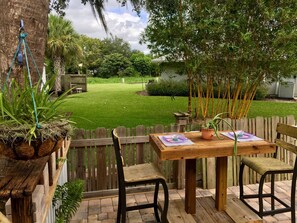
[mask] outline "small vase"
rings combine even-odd
[[[202,137],[203,139],[210,140],[212,139],[215,133],[214,129],[203,128],[201,129]]]

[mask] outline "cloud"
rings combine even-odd
[[[144,29],[147,25],[148,15],[146,12],[141,12],[140,17],[133,11],[131,4],[125,7],[121,7],[119,3],[115,0],[110,0],[105,3],[105,12],[104,12],[109,33],[107,34],[104,30],[102,24],[98,23],[94,17],[91,9],[90,5],[83,5],[78,1],[71,1],[67,10],[65,18],[71,21],[73,25],[75,30],[80,34],[86,35],[90,37],[102,39],[107,38],[111,38],[110,33],[114,36],[121,38],[130,44],[131,49],[136,49],[144,52],[149,53],[146,45],[140,45],[139,42],[140,34]]]

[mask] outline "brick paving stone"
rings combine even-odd
[[[95,214],[99,214],[100,212],[100,205],[96,206],[89,206],[88,213],[90,215]]]
[[[107,213],[108,219],[116,219],[117,215],[117,212],[109,212]]]
[[[80,204],[79,211],[82,212],[87,212],[88,210],[89,205],[89,201],[87,200],[83,200]]]
[[[118,204],[118,197],[112,197],[112,204],[113,206],[117,206]]]
[[[77,213],[70,222],[73,223],[112,223],[116,222],[116,216],[118,201],[118,196],[108,197],[86,199],[82,201]],[[151,223],[155,222],[154,214],[152,208],[148,209],[145,209],[128,212],[127,223]],[[276,182],[275,186],[277,191],[276,195],[281,197],[282,200],[289,204],[290,202],[290,191],[291,181],[282,181],[280,182]],[[153,202],[153,192],[146,192],[142,194],[129,194],[127,197],[128,205],[134,205],[137,203],[143,203],[146,201]],[[280,223],[290,223],[290,211],[286,213],[283,213],[272,216],[266,216],[262,219],[264,223],[271,223],[275,222]],[[184,198],[184,190],[178,190],[170,189],[169,194],[170,200],[179,199]],[[211,196],[215,193],[215,189],[208,190],[197,188],[196,193],[197,197],[206,196]],[[249,194],[257,192],[258,184],[254,185],[244,185],[246,194]],[[228,193],[232,193],[238,196],[239,190],[239,186],[234,186],[229,188],[228,189]],[[258,199],[248,199],[247,202],[256,208],[258,208]],[[270,209],[270,199],[266,198],[264,202],[264,206],[266,209]],[[265,184],[265,191],[270,190],[270,184]],[[163,199],[163,194],[161,189],[160,199]],[[275,206],[281,206],[277,201]]]
[[[135,197],[136,202],[139,204],[147,203],[148,201],[146,196],[144,195],[146,194],[136,194]]]
[[[158,198],[160,201],[164,201],[164,192],[163,191],[159,191]],[[172,191],[169,191],[169,195],[171,192]],[[169,198],[170,200],[170,195]]]
[[[91,214],[89,214],[87,220],[88,218],[88,222],[92,220],[92,221],[96,220],[97,222],[98,218],[98,215],[94,214],[89,215]]]
[[[145,214],[141,215],[142,217],[142,221],[145,222],[151,222],[149,221],[154,222],[155,222],[155,218],[154,214]]]
[[[128,222],[131,223],[143,223],[142,219],[129,219]]]
[[[91,206],[98,206],[102,205],[101,202],[102,202],[100,198],[100,200],[98,199],[91,199],[93,200],[89,200],[88,205]]]
[[[110,198],[104,198],[100,200],[102,201],[100,203],[101,207],[108,206],[112,206],[112,199]]]
[[[108,219],[108,215],[105,211],[104,213],[100,213],[98,216],[98,220],[102,220],[100,221]]]
[[[113,206],[103,206],[105,207],[101,207],[101,212],[108,212],[106,213],[110,212],[114,212]]]
[[[131,205],[129,206],[136,205],[136,201],[134,195],[127,195],[126,202],[128,206]]]
[[[142,219],[141,215],[139,211],[129,211],[127,214],[129,222],[130,223],[142,223]]]
[[[143,209],[139,210],[140,214],[142,215],[149,214],[153,214],[154,212],[153,208],[145,208],[147,209]]]
[[[150,203],[153,202],[154,197],[153,193],[146,193],[146,197],[149,203],[150,201]]]
[[[100,222],[102,223],[115,223],[114,219],[107,219],[102,221]]]
[[[74,219],[70,220],[70,223],[82,223],[80,222],[84,220],[72,220]]]
[[[103,222],[95,219],[93,219],[95,220],[91,219],[86,222],[88,223],[100,223]]]
[[[83,212],[77,211],[73,218],[71,219],[75,220],[86,219],[88,217],[88,213],[87,212]]]

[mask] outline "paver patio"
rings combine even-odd
[[[76,214],[71,221],[71,223],[112,223],[116,222],[116,218],[117,204],[118,196],[111,196],[109,197],[102,197],[86,199],[83,200]],[[142,209],[144,210],[128,212],[128,223],[150,223],[155,222],[154,220],[153,209]],[[276,195],[281,198],[288,203],[290,202],[290,193],[291,181],[280,181],[276,183]],[[130,194],[127,198],[127,204],[141,203],[153,200],[153,192],[143,192],[145,193]],[[267,216],[263,218],[263,222],[270,223],[274,222],[283,223],[290,223],[291,219],[290,212],[279,214],[272,216]],[[184,189],[180,190],[172,189],[169,192],[169,199],[171,200],[184,199]],[[213,196],[215,192],[215,189],[209,190],[198,188],[196,190],[196,198],[203,197]],[[255,193],[257,190],[257,185],[255,184],[253,185],[247,185],[245,189],[245,193]],[[228,194],[233,194],[238,197],[239,191],[239,187],[235,186],[228,188]],[[270,185],[268,182],[265,186],[264,191],[270,191]],[[264,204],[264,207],[269,207],[270,200],[268,198]],[[258,203],[256,199],[250,201],[257,207]],[[197,212],[199,211],[197,208]],[[162,193],[161,196],[162,199]]]

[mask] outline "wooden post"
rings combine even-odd
[[[21,222],[24,223],[30,223],[34,222],[33,218],[32,203],[32,196],[30,195],[31,196],[26,196],[22,198],[11,198],[11,204],[12,218],[12,222],[15,223]]]
[[[173,170],[174,182],[176,183],[176,187],[177,189],[181,189],[185,188],[185,160],[177,160],[173,161]],[[177,131],[180,132],[184,132],[185,130],[185,128],[189,121],[189,113],[181,112],[176,112],[178,113],[174,113],[174,115],[176,119],[176,123]]]

